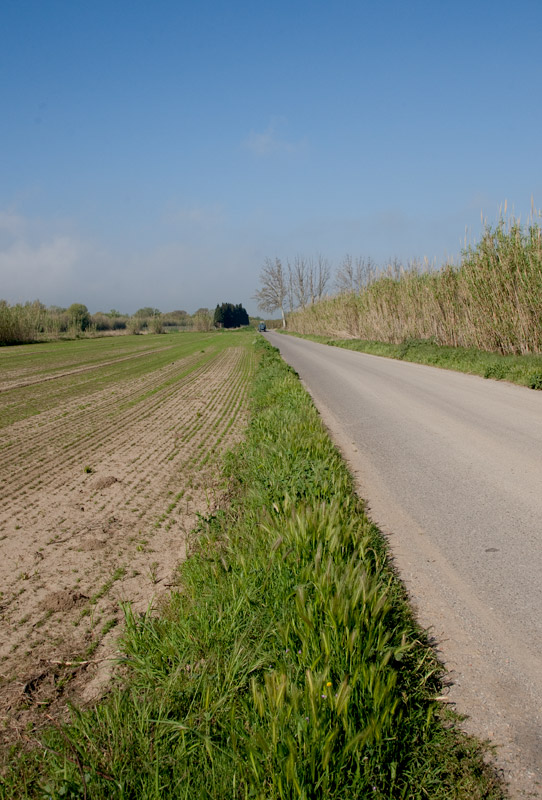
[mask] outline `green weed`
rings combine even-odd
[[[227,460],[231,506],[201,520],[191,542],[192,556],[181,566],[179,587],[159,616],[150,611],[141,617],[126,609],[126,627],[122,642],[125,681],[93,710],[73,710],[70,724],[41,734],[42,750],[28,752],[4,771],[1,797],[138,798],[262,798],[271,799],[416,798],[501,799],[501,789],[483,760],[480,746],[459,733],[435,698],[441,693],[441,668],[413,620],[402,587],[389,566],[383,539],[364,514],[363,504],[354,494],[351,478],[294,373],[264,341],[257,342],[260,364],[253,392],[252,416],[245,440]]]

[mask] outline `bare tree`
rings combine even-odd
[[[290,264],[288,261],[287,266],[287,299],[290,312],[294,310],[296,306],[294,288],[294,279],[292,269]]]
[[[308,275],[310,298],[311,304],[320,301],[324,294],[331,275],[331,268],[329,262],[322,255],[318,255],[316,262],[310,260],[308,266]]]
[[[294,303],[297,307],[305,308],[309,301],[310,295],[310,289],[309,266],[306,260],[303,256],[297,255],[291,265],[288,261],[288,270],[291,284]]]
[[[270,313],[280,309],[282,317],[282,327],[286,328],[285,311],[285,301],[288,295],[288,281],[280,259],[279,258],[271,259],[266,257],[260,276],[262,288],[256,292],[253,298],[257,300],[259,308]]]
[[[287,293],[290,309],[299,308],[303,309],[322,299],[331,276],[331,268],[327,259],[319,255],[316,260],[308,259],[301,255],[297,255],[292,263],[287,262]]]
[[[336,287],[339,293],[362,292],[374,279],[377,271],[376,265],[369,256],[369,258],[358,257],[354,260],[351,255],[347,254],[339,268],[335,279]]]

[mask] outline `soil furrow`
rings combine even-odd
[[[61,457],[64,450],[75,450],[83,439],[93,435],[97,445],[113,431],[117,432],[123,428],[129,428],[141,415],[141,409],[134,406],[121,413],[117,411],[107,422],[103,421],[107,414],[108,409],[117,407],[119,398],[97,397],[92,401],[92,408],[87,414],[87,409],[80,406],[70,412],[64,411],[60,423],[57,416],[50,424],[36,427],[24,422],[13,425],[15,440],[9,451],[7,447],[2,454],[2,462],[7,473],[3,478],[3,493],[20,484],[20,478],[22,474],[29,478],[28,462],[39,452],[34,471],[42,473],[43,469],[39,465],[49,461],[55,456]],[[204,365],[178,382],[177,388],[192,383],[200,374],[204,374]],[[162,401],[160,394],[156,394],[146,402],[146,413],[151,414]],[[81,433],[71,433],[71,438],[67,438],[66,428],[70,431],[85,428]],[[169,389],[169,393],[177,391],[174,387]],[[28,426],[33,435],[29,437]],[[64,414],[69,415],[65,422]],[[72,460],[78,457],[76,452]]]
[[[143,611],[163,594],[174,580],[176,564],[185,557],[187,533],[196,525],[197,513],[212,512],[223,490],[216,464],[221,451],[238,439],[245,420],[247,386],[254,362],[242,346],[208,354],[204,363],[200,363],[201,353],[119,388],[99,391],[82,402],[75,400],[6,428],[4,440],[14,442],[3,450],[0,471],[2,486],[0,536],[3,558],[0,564],[0,580],[3,590],[0,600],[0,656],[1,660],[0,709],[10,712],[5,737],[39,715],[39,710],[59,703],[66,692],[87,700],[99,693],[109,678],[108,660],[112,652],[115,626],[122,620],[121,602],[129,599],[136,611]],[[83,657],[92,663],[78,669],[60,665]],[[193,370],[175,381],[175,370]],[[93,472],[84,473],[83,465],[90,464]]]
[[[170,345],[162,348],[144,351],[115,359],[104,361],[94,364],[80,367],[46,376],[37,377],[5,385],[0,383],[0,393],[7,391],[38,384],[62,378],[71,377],[75,375],[115,364],[148,355],[168,349],[171,349],[172,345]]]

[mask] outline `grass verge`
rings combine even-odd
[[[124,684],[92,711],[73,710],[71,722],[40,735],[40,744],[3,772],[0,797],[94,798],[393,798],[502,798],[502,791],[490,770],[484,766],[482,747],[457,731],[451,718],[436,699],[441,690],[441,670],[410,613],[402,587],[389,566],[382,537],[366,517],[344,463],[330,441],[309,398],[294,374],[267,343],[259,340],[260,360],[246,441],[226,461],[233,487],[230,508],[201,522],[191,558],[181,566],[181,590],[173,595],[161,613],[136,617],[128,610],[123,646],[125,669]]]
[[[407,339],[399,345],[376,341],[357,339],[340,339],[317,335],[288,332],[288,334],[324,344],[386,357],[444,368],[498,380],[504,380],[538,390],[542,390],[542,354],[512,355],[504,355],[475,348],[455,347],[440,345],[431,340],[417,339]]]

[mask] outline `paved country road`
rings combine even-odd
[[[466,729],[498,745],[498,764],[510,784],[512,797],[542,797],[542,392],[444,370],[348,351],[270,332],[266,337],[301,376],[333,437],[346,456],[355,475],[360,495],[367,500],[370,515],[387,536],[396,564],[414,602],[420,622],[431,631],[453,680],[449,695],[459,712],[469,714]]]

